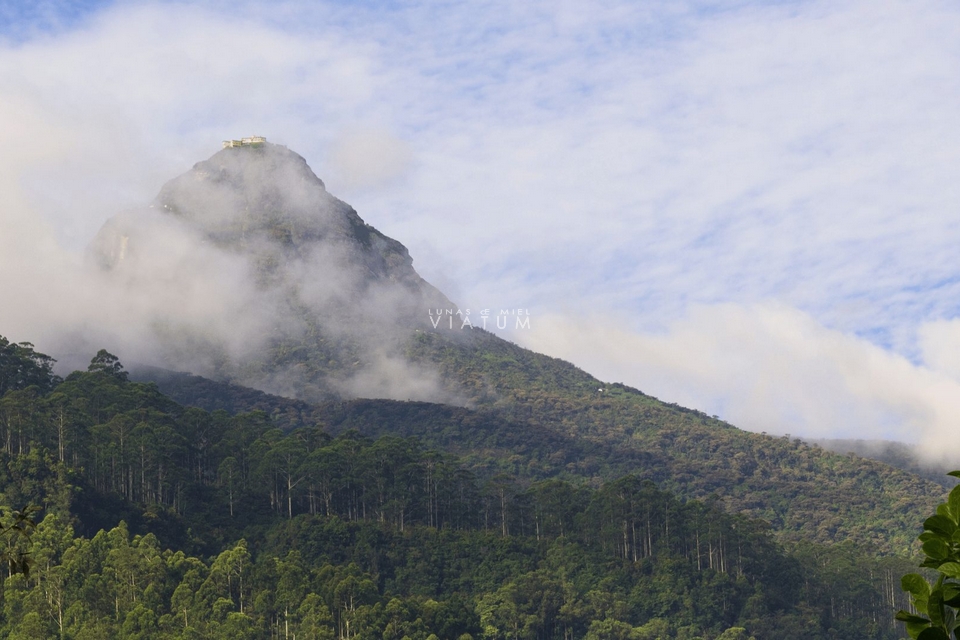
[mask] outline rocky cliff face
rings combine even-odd
[[[158,291],[158,297],[170,301],[151,320],[161,347],[153,363],[310,399],[346,394],[437,400],[430,374],[417,369],[402,359],[403,346],[416,331],[430,331],[429,309],[453,307],[447,298],[418,275],[406,247],[365,223],[353,208],[330,194],[302,157],[281,145],[267,144],[224,149],[163,186],[155,202],[148,208],[119,215],[106,222],[91,247],[97,262],[117,286]]]

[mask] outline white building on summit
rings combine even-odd
[[[247,146],[254,146],[262,144],[266,142],[266,138],[263,136],[257,136],[255,135],[250,137],[246,137],[239,140],[225,140],[222,144],[223,148],[229,148]]]

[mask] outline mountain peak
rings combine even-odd
[[[237,378],[252,386],[299,396],[317,396],[304,390],[305,379],[316,392],[321,379],[363,373],[377,362],[390,361],[395,369],[405,342],[414,331],[430,329],[428,309],[454,305],[418,275],[406,247],[364,222],[351,206],[330,194],[303,157],[284,146],[263,142],[227,146],[164,185],[151,206],[116,216],[104,225],[94,242],[93,253],[108,275],[128,287],[153,287],[161,276],[176,282],[176,296],[203,291],[225,296],[219,303],[216,299],[184,300],[179,309],[204,308],[194,323],[187,314],[161,312],[169,343],[160,366],[173,366],[206,376]],[[226,322],[222,330],[211,328],[209,316],[218,312],[244,315],[243,323]],[[259,381],[277,378],[280,371],[296,388],[292,391]],[[243,324],[250,324],[242,340],[229,332],[242,331]]]
[[[223,141],[222,146],[224,149],[250,146],[259,146],[266,143],[266,137],[255,135],[254,136],[243,138],[239,140],[227,140]]]
[[[277,240],[295,242],[321,238],[329,234],[349,236],[366,227],[353,208],[328,193],[322,180],[312,171],[303,157],[281,145],[263,143],[255,146],[222,149],[210,158],[195,164],[192,169],[165,184],[158,195],[155,206],[209,235],[215,240],[244,242],[248,235],[266,232]],[[361,239],[366,239],[366,233],[359,233]]]

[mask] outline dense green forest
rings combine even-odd
[[[142,379],[155,381],[164,392],[182,404],[231,412],[263,410],[277,426],[286,429],[321,423],[332,433],[353,429],[372,438],[382,435],[416,436],[428,447],[456,455],[469,469],[482,477],[505,473],[534,481],[557,477],[594,486],[630,472],[685,498],[706,499],[716,494],[729,511],[768,521],[781,542],[815,541],[829,544],[853,539],[890,553],[911,554],[918,524],[944,495],[944,487],[905,471],[858,456],[833,453],[794,439],[746,432],[700,412],[665,403],[621,384],[604,384],[568,363],[535,353],[478,330],[468,337],[419,331],[408,356],[439,372],[470,408],[436,404],[367,399],[310,404],[188,375],[147,369],[136,372]]]
[[[893,441],[850,439],[810,439],[809,443],[837,453],[851,453],[861,457],[873,459],[906,471],[942,486],[946,489],[953,489],[960,481],[955,477],[948,474],[952,469],[951,465],[926,460],[917,450],[916,446]]]
[[[892,612],[907,605],[898,590],[899,577],[915,564],[899,557],[877,557],[868,538],[826,546],[811,541],[783,546],[766,522],[730,512],[722,498],[685,499],[645,477],[643,470],[604,479],[512,471],[499,461],[487,464],[428,448],[417,438],[385,433],[369,438],[352,426],[369,420],[340,407],[341,422],[303,419],[285,430],[265,411],[230,413],[183,406],[163,395],[155,384],[131,382],[118,359],[101,350],[87,370],[59,379],[52,374],[52,360],[25,344],[0,341],[0,504],[15,508],[31,504],[43,507],[34,535],[12,541],[31,559],[28,575],[5,566],[0,635],[12,638],[464,638],[595,639],[898,638]],[[396,403],[386,406],[417,411],[428,404]]]

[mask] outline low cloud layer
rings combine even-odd
[[[50,262],[33,253],[44,236],[41,228],[30,238],[10,236],[4,259],[11,265],[30,265],[33,258],[41,272],[4,269],[0,285],[22,295],[22,305],[12,305],[3,315],[4,330],[16,340],[28,337],[72,368],[84,366],[84,359],[104,345],[130,364],[149,364],[237,382],[275,393],[312,400],[342,395],[455,402],[441,387],[436,376],[408,363],[399,355],[416,327],[428,328],[428,309],[451,304],[415,273],[405,248],[365,224],[349,206],[329,194],[301,157],[281,146],[268,143],[222,151],[166,184],[152,203],[111,217],[82,254],[64,251],[48,240]],[[30,285],[43,281],[44,290],[30,290]]]
[[[860,338],[823,327],[809,315],[779,304],[770,303],[746,306],[728,304],[697,307],[661,332],[649,333],[632,330],[628,318],[552,316],[537,319],[538,331],[522,334],[524,345],[574,361],[606,381],[621,381],[670,402],[696,407],[749,430],[814,438],[890,439],[917,443],[922,454],[936,461],[960,462],[960,378],[956,369],[940,369],[936,360],[920,366]],[[951,339],[960,340],[956,325],[932,326],[923,329],[929,335],[952,329]]]
[[[381,188],[397,180],[410,170],[413,157],[408,143],[385,130],[367,129],[344,132],[333,144],[328,165],[331,171],[330,179],[341,185],[348,190],[355,191]]]

